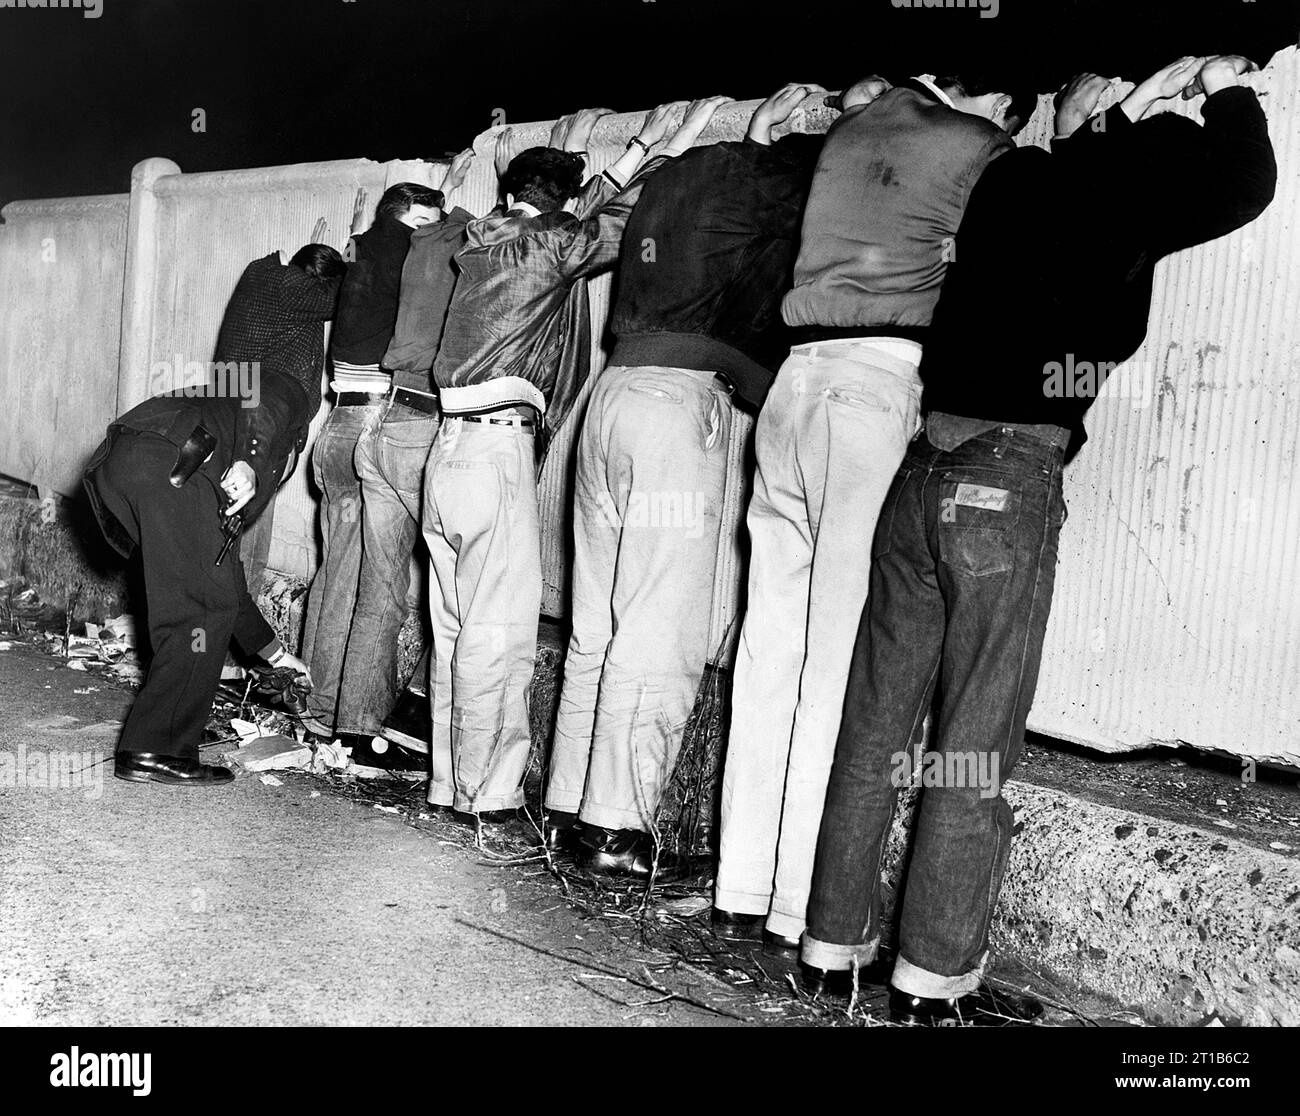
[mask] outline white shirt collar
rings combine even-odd
[[[913,79],[926,87],[944,104],[951,108],[957,108],[951,98],[935,84],[934,77],[930,75],[917,75]]]
[[[510,208],[510,212],[521,211],[530,217],[536,217],[541,215],[541,211],[537,208],[529,203],[516,201]]]

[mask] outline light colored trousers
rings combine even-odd
[[[578,813],[585,822],[611,829],[652,830],[664,786],[671,775],[709,653],[710,616],[733,409],[727,394],[711,372],[662,367],[608,368],[592,391],[578,447],[575,490],[572,634],[565,663],[546,800],[547,809]]]
[[[815,851],[855,639],[868,592],[872,538],[880,508],[920,419],[919,344],[899,339],[847,340],[796,346],[781,367],[754,431],[757,468],[747,521],[751,541],[747,609],[735,660],[731,724],[723,778],[720,857],[715,906],[735,913],[766,914],[769,932],[795,938],[804,932]]]
[[[434,441],[425,472],[423,532],[430,555],[430,612],[432,631],[430,694],[432,717],[430,803],[469,812],[516,808],[523,804],[522,784],[530,754],[529,691],[535,663],[542,584],[533,430],[512,426],[473,422],[446,415]]]

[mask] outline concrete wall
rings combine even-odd
[[[81,460],[117,412],[117,371],[128,208],[128,194],[12,202],[3,208],[4,225],[0,225],[0,400],[0,471],[52,491],[72,492],[79,486]]]
[[[1241,232],[1163,262],[1157,273],[1150,336],[1129,367],[1115,376],[1090,414],[1091,441],[1067,474],[1068,523],[1032,729],[1108,751],[1174,741],[1260,759],[1300,764],[1300,595],[1296,595],[1300,494],[1294,478],[1300,426],[1295,217],[1300,187],[1300,64],[1290,48],[1252,81],[1263,96],[1279,158],[1279,196],[1263,219]],[[443,167],[358,161],[185,176],[161,160],[138,166],[130,201],[118,410],[164,387],[159,363],[209,359],[221,313],[241,267],[254,256],[306,242],[318,216],[328,220],[327,242],[343,243],[357,187],[366,188],[371,208],[385,184],[405,177],[440,183]],[[112,347],[113,267],[123,241],[105,237],[75,257],[84,272],[47,289],[34,286],[35,206],[88,207],[85,199],[55,203],[13,203],[14,229],[0,230],[0,273],[20,297],[0,305],[0,384],[21,399],[28,350],[43,344],[47,366],[73,368],[87,351]],[[563,615],[569,535],[567,470],[576,421],[560,432],[543,479],[545,611]],[[745,479],[743,455],[751,424],[740,421],[734,428],[725,545],[719,555],[713,616],[714,646],[738,628]],[[313,505],[302,467],[279,497],[271,565],[305,577],[315,564]],[[25,456],[50,441],[52,406],[19,423],[8,414],[1,469],[29,479]],[[75,486],[75,461],[93,446],[112,411],[102,384],[93,416],[60,433],[60,489]],[[463,189],[449,200],[481,214],[496,201],[492,160],[499,127],[476,138],[478,158]],[[590,142],[593,171],[617,157],[643,113],[605,118]],[[740,137],[755,101],[722,109],[701,141]],[[546,141],[551,122],[505,125],[512,153]],[[600,344],[610,280],[591,283],[596,368],[605,360]],[[83,311],[99,332],[89,341],[67,309],[68,291],[84,290]],[[92,227],[122,223],[123,198],[91,200],[104,208]],[[1021,141],[1046,143],[1051,125],[1046,101]],[[791,119],[794,131],[822,131],[831,117],[823,110]],[[14,321],[29,329],[27,349],[9,342]],[[1196,107],[1179,102],[1172,110],[1195,116]],[[15,283],[10,260],[26,269]]]

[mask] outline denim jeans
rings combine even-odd
[[[938,688],[934,738],[922,769],[922,793],[902,901],[899,952],[892,983],[911,995],[951,998],[975,990],[982,974],[990,924],[1010,846],[1013,816],[1000,792],[1022,749],[1025,726],[1036,686],[1055,573],[1058,535],[1065,515],[1061,483],[1066,432],[1000,425],[947,451],[936,448],[924,432],[915,437],[886,497],[874,539],[869,596],[856,643],[819,837],[803,959],[820,968],[844,969],[873,960],[881,933],[881,867],[900,786],[912,780],[915,759],[908,750]]]
[[[723,910],[767,916],[766,927],[773,933],[797,939],[804,932],[815,851],[857,628],[867,594],[870,571],[863,554],[891,482],[918,426],[921,385],[916,373],[921,348],[911,341],[871,338],[796,346],[780,369],[755,428],[756,475],[746,520],[751,543],[747,608],[735,660],[731,723],[723,778],[721,846],[714,903]]]
[[[337,731],[376,735],[393,706],[397,690],[398,635],[408,610],[411,559],[420,531],[424,470],[439,424],[439,415],[421,413],[396,402],[384,406],[381,423],[367,430],[358,441],[354,460],[362,500],[362,536],[359,581],[338,697]]]
[[[336,711],[343,661],[356,600],[361,558],[361,491],[353,457],[361,434],[378,423],[385,405],[384,395],[375,395],[373,404],[334,408],[322,428],[312,451],[313,476],[322,494],[320,512],[322,543],[321,560],[309,590],[304,627],[303,658],[312,672],[313,689],[308,698],[308,716],[321,728],[336,729]]]
[[[578,444],[575,489],[572,626],[559,701],[546,803],[549,809],[579,813],[583,821],[610,829],[653,830],[664,787],[672,773],[709,653],[709,633],[733,409],[724,388],[712,372],[665,367],[606,368],[591,395]]]

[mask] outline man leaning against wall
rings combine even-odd
[[[356,600],[361,554],[361,497],[354,457],[361,434],[377,425],[392,379],[380,362],[391,339],[397,315],[401,273],[413,230],[440,217],[443,193],[418,183],[402,182],[388,188],[380,198],[371,228],[352,237],[348,254],[352,260],[342,285],[330,348],[334,406],[317,439],[312,454],[313,476],[320,490],[321,561],[309,591],[304,625],[303,658],[311,665],[315,687],[308,699],[308,729],[326,739],[347,726],[337,723],[338,692],[346,644]],[[402,760],[397,752],[381,758],[362,748],[352,758],[362,766],[418,766],[418,760]]]
[[[636,173],[645,155],[665,136],[679,107],[665,104],[652,112],[621,158],[582,188],[582,156],[547,147],[532,148],[511,159],[502,180],[507,209],[470,223],[466,245],[456,255],[459,274],[434,372],[444,417],[426,467],[424,533],[431,561],[430,607],[434,649],[430,803],[483,817],[510,813],[523,804],[522,783],[531,749],[528,696],[534,667],[542,588],[536,478],[541,423],[558,427],[565,419],[589,370],[590,332],[585,280],[615,264],[624,227],[646,177]],[[665,155],[681,153],[695,141],[720,99],[693,104],[665,147]],[[561,208],[576,196],[574,215]]]
[[[828,131],[807,204],[794,282],[781,308],[797,342],[777,376],[755,427],[757,470],[747,521],[751,543],[747,610],[737,652],[722,801],[721,857],[715,896],[714,926],[726,937],[766,937],[774,949],[796,951],[805,926],[814,853],[855,635],[869,586],[868,544],[887,489],[918,423],[921,383],[916,369],[969,191],[983,168],[1012,147],[1009,134],[1028,118],[1035,100],[1013,96],[1008,82],[968,75],[938,79],[914,78],[892,89],[878,77],[862,80],[842,95],[843,114]]]

